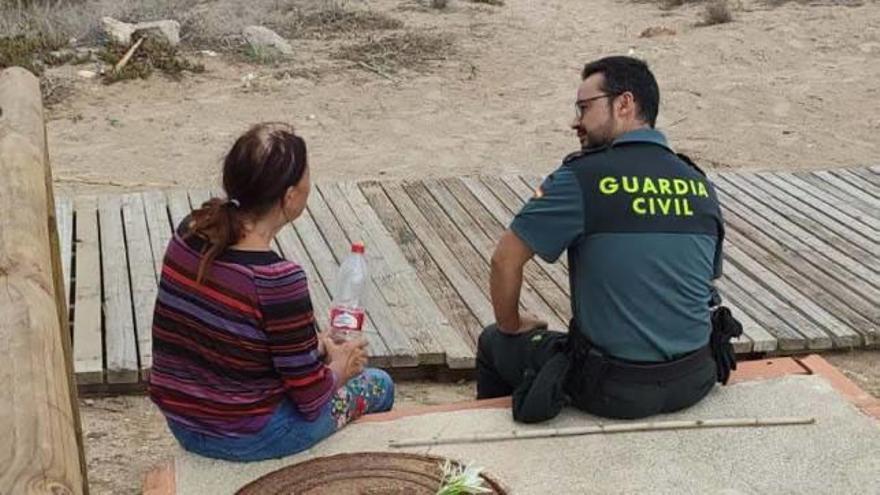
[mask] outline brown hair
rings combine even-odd
[[[223,176],[223,187],[229,199],[212,198],[193,213],[188,236],[195,235],[207,241],[199,267],[197,281],[201,283],[209,266],[223,251],[240,240],[244,233],[244,220],[249,217],[255,219],[265,214],[281,201],[289,187],[297,185],[302,178],[307,167],[307,156],[305,141],[295,134],[291,126],[281,123],[262,123],[254,126],[238,138],[224,159]]]

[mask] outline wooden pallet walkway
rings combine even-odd
[[[488,290],[489,262],[496,241],[541,178],[518,176],[496,177],[476,176],[438,179],[317,184],[305,215],[279,233],[274,246],[282,256],[301,262],[309,276],[313,301],[320,320],[326,320],[338,265],[353,240],[365,240],[371,274],[367,304],[367,334],[373,364],[397,370],[434,368],[473,369],[475,343],[481,328],[494,320]],[[746,335],[735,344],[739,353],[783,354],[878,345],[880,341],[880,167],[820,171],[711,174],[723,205],[727,229],[724,275],[718,284],[723,296],[744,324]],[[83,389],[112,390],[142,386],[151,364],[151,317],[164,250],[174,227],[194,208],[213,195],[209,189],[134,192],[120,196],[59,198],[57,205],[65,282],[71,308],[76,376]],[[544,318],[555,328],[564,328],[570,314],[567,264],[533,261],[526,264],[521,308]]]

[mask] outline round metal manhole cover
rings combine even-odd
[[[314,459],[280,469],[266,475],[238,490],[238,495],[315,495],[322,494],[345,495],[435,495],[440,487],[442,476],[442,466],[447,459],[438,457],[413,454],[379,452],[342,454]],[[500,484],[488,475],[482,474],[488,493],[502,495],[507,493]]]

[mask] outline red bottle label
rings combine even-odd
[[[332,328],[348,330],[360,331],[362,330],[365,314],[362,309],[353,310],[339,307],[330,309],[330,325]]]

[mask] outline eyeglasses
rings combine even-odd
[[[581,120],[584,114],[588,107],[588,103],[592,101],[604,98],[611,98],[615,97],[619,95],[618,93],[611,93],[607,94],[604,94],[576,101],[575,104],[575,111],[577,120]]]

